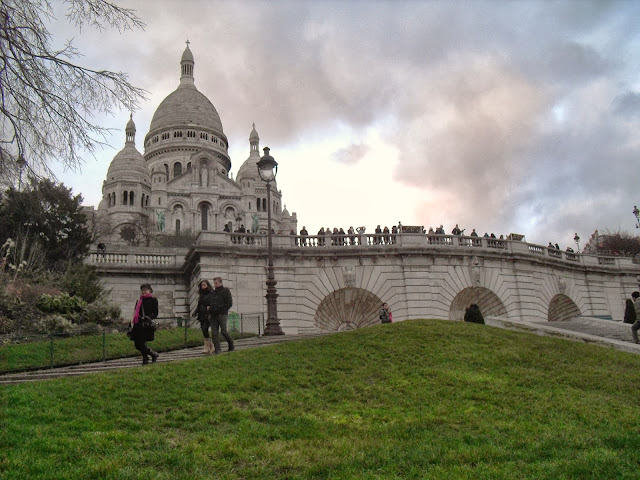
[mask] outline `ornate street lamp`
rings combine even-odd
[[[268,251],[267,290],[266,298],[267,300],[267,320],[264,335],[283,335],[284,333],[280,326],[277,314],[277,295],[275,286],[277,283],[274,277],[272,243],[271,210],[271,196],[270,192],[271,186],[271,182],[274,181],[277,173],[277,163],[273,157],[269,155],[270,148],[266,147],[263,149],[264,155],[257,164],[259,174],[262,180],[266,182],[267,190],[267,209],[268,215],[267,219]]]
[[[575,233],[574,240],[577,246],[577,252],[580,253],[580,238],[577,233]]]

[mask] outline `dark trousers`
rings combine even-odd
[[[148,356],[150,352],[150,348],[146,345],[146,340],[143,340],[139,338],[135,339],[134,344],[136,349],[141,352],[143,358]]]
[[[206,339],[210,338],[209,332],[210,322],[208,318],[207,319],[201,320],[200,319],[202,334],[203,332],[203,337]]]
[[[227,328],[228,320],[228,314],[215,314],[211,316],[211,328],[213,341],[216,353],[220,351],[220,347],[219,330],[222,334],[228,343],[230,349],[234,344],[233,340],[229,333]]]

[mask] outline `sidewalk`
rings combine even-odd
[[[640,355],[640,345],[634,343],[631,331],[631,324],[626,324],[619,321],[607,320],[591,317],[578,317],[569,321],[557,322],[533,322],[489,317],[485,319],[487,325],[513,330],[522,331],[544,336],[550,336],[578,342],[589,343]]]
[[[64,377],[76,376],[90,373],[101,372],[118,369],[137,367],[142,367],[140,356],[130,357],[64,367],[57,367],[26,372],[12,373],[0,375],[0,385],[13,384]],[[235,340],[235,350],[238,351],[281,343],[326,335],[322,333],[316,333],[293,336],[289,335],[253,337]],[[207,356],[202,353],[203,347],[201,346],[170,351],[160,353],[157,363],[161,363],[200,358]],[[223,355],[234,355],[226,352],[226,346],[223,341]]]

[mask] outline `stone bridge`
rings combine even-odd
[[[405,234],[398,235],[314,236],[275,235],[273,239],[274,267],[278,293],[278,315],[285,333],[294,334],[359,328],[379,322],[378,311],[383,301],[389,303],[395,321],[416,318],[462,319],[466,308],[473,303],[478,304],[484,316],[540,322],[560,321],[579,316],[623,319],[625,299],[638,287],[639,266],[625,257],[603,257],[566,252],[521,241],[447,235]],[[140,283],[150,282],[160,302],[160,315],[166,317],[187,317],[197,304],[197,286],[201,278],[222,277],[234,296],[233,311],[240,313],[266,312],[267,236],[261,235],[202,232],[188,249],[109,247],[105,254],[92,253],[86,262],[96,266],[114,302],[121,305],[124,318],[133,310]]]

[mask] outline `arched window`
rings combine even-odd
[[[132,206],[134,206],[134,192],[132,191],[130,191],[129,196],[129,204]]]
[[[144,207],[144,202],[145,196],[143,193],[141,196],[141,207]]]
[[[192,170],[192,166],[191,162],[188,162],[187,165],[187,172],[190,172]]]
[[[257,199],[257,205],[256,203],[257,211],[260,212],[261,210],[261,203],[260,199]]]
[[[123,193],[123,205],[127,205],[128,203],[128,193],[129,192],[125,191]]]
[[[165,172],[168,179],[169,176],[169,166],[168,164],[164,164],[165,170]]]
[[[204,203],[201,207],[201,230],[204,231],[208,230],[208,217],[209,207],[205,204]]]
[[[149,197],[147,194],[145,201],[145,206],[147,206],[148,208],[149,204]]]
[[[174,178],[182,174],[182,165],[180,162],[176,162],[174,165]]]
[[[161,205],[161,197],[158,197],[158,205]]]
[[[181,223],[179,219],[176,219],[175,222],[175,234],[178,235],[180,234],[180,231]]]
[[[263,211],[267,211],[267,202],[266,198],[263,198],[262,201],[262,209]]]

